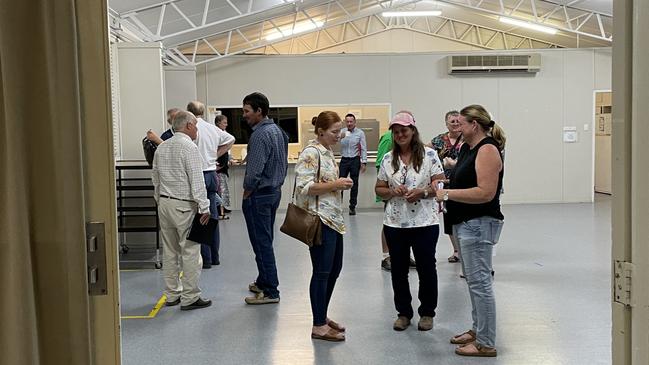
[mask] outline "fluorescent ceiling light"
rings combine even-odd
[[[500,22],[501,22],[513,25],[530,29],[550,34],[557,34],[557,29],[550,27],[540,25],[529,22],[524,21],[505,17],[499,17]]]
[[[434,10],[430,11],[397,11],[383,12],[382,15],[384,17],[408,17],[431,16],[439,16],[443,13],[439,10]]]
[[[321,21],[309,21],[311,20],[296,24],[294,28],[292,26],[281,28],[266,36],[265,39],[269,41],[275,40],[295,34],[306,32],[314,29],[322,27],[324,23]]]

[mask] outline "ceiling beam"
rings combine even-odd
[[[549,16],[545,18],[536,18],[532,15],[524,12],[519,9],[524,1],[520,1],[514,6],[508,5],[504,5],[501,0],[498,4],[496,0],[486,1],[481,1],[474,5],[471,1],[463,0],[437,0],[437,2],[445,3],[454,6],[473,10],[488,14],[513,18],[535,24],[546,26],[550,26],[567,33],[571,33],[577,35],[585,36],[607,42],[612,42],[612,30],[608,31],[608,35],[602,36],[601,28],[599,26],[596,32],[583,31],[579,29],[593,16],[598,16],[598,19],[606,18],[613,19],[609,14],[577,8],[545,0],[529,0],[533,10],[539,7],[539,3],[550,3],[563,9],[564,19],[559,20],[553,19],[552,23],[548,22]],[[573,19],[568,18],[568,10],[582,12],[578,18],[586,17],[586,21],[582,22],[579,26],[575,28],[572,23]],[[500,11],[492,10],[492,6],[500,4]]]

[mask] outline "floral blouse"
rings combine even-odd
[[[307,195],[309,189],[316,181],[319,159],[320,159],[320,182],[331,182],[337,180],[339,176],[339,170],[332,151],[326,148],[316,141],[312,141],[300,154],[295,169],[296,176],[295,199],[296,205],[309,211],[318,214],[324,224],[342,234],[346,233],[342,211],[342,195],[339,191],[329,192],[318,196],[319,204],[318,209],[316,209],[316,196]]]
[[[406,165],[401,161],[399,161],[399,170],[395,172],[392,166],[393,155],[391,151],[385,155],[377,179],[388,182],[389,187],[394,188],[400,185],[405,185],[409,189],[417,188],[422,189],[430,185],[432,177],[443,173],[442,165],[437,154],[432,148],[425,147],[425,155],[419,172],[415,171],[412,165]],[[384,216],[384,225],[397,228],[409,228],[422,227],[439,224],[438,213],[438,204],[430,195],[435,193],[429,193],[429,199],[421,199],[412,203],[408,203],[405,197],[392,197],[387,203]]]
[[[451,143],[448,132],[439,135],[433,138],[431,142],[432,147],[437,151],[438,157],[442,160],[446,157],[457,159],[461,147],[463,143],[462,139],[456,144],[455,149],[453,143]],[[445,169],[444,171],[447,178],[450,176],[451,169]]]

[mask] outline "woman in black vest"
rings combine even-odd
[[[481,105],[470,105],[460,111],[460,126],[465,142],[460,151],[456,166],[450,176],[450,188],[436,190],[437,201],[444,201],[447,209],[446,219],[450,219],[453,225],[453,232],[458,240],[462,265],[467,280],[472,306],[472,314],[473,324],[471,329],[452,338],[451,343],[460,345],[455,351],[458,355],[469,356],[494,357],[498,354],[495,347],[496,327],[496,312],[491,273],[493,247],[498,241],[504,218],[501,212],[499,196],[502,186],[504,170],[501,152],[505,146],[505,138],[503,130],[492,120],[488,112]]]

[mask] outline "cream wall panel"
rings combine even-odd
[[[563,95],[562,75],[563,71],[562,54],[558,52],[549,52],[543,59],[544,74],[532,78],[520,77],[500,77],[498,92],[499,103],[497,120],[504,129],[507,136],[505,175],[504,181],[505,193],[502,198],[504,202],[526,202],[541,203],[562,202],[562,187],[564,177],[562,173],[563,155],[562,145]]]
[[[163,81],[163,73],[161,61],[161,46],[157,43],[117,43],[118,54],[120,114],[121,154],[121,159],[144,159],[141,141],[148,129],[160,130],[166,127],[165,119]]]
[[[565,127],[577,127],[579,139],[576,143],[563,143],[563,150],[564,157],[563,172],[564,176],[563,183],[563,201],[572,202],[590,201],[593,197],[594,191],[593,165],[594,151],[594,129],[593,112],[594,106],[593,93],[587,91],[595,89],[594,64],[594,53],[587,53],[576,51],[564,51],[564,118],[563,122]],[[589,125],[588,131],[583,127]]]
[[[384,103],[389,101],[389,84],[386,71],[389,65],[389,59],[382,57],[370,57],[359,55],[346,55],[342,57],[330,55],[318,56],[286,56],[233,58],[229,60],[207,64],[207,84],[208,91],[207,102],[211,105],[220,105],[229,106],[240,105],[244,96],[254,91],[259,91],[265,94],[273,105],[334,104],[349,104],[351,100],[354,104]]]
[[[206,64],[196,66],[196,74],[197,96],[197,100],[205,102],[208,98],[207,83]]]
[[[379,53],[412,52],[449,51],[465,51],[478,50],[479,48],[469,45],[413,31],[401,29],[394,29],[387,31],[383,31],[373,35],[319,51],[320,54],[327,53]]]
[[[535,50],[542,54],[542,70],[535,76],[527,76],[499,74],[491,76],[451,76],[446,73],[446,56],[452,53],[362,55],[358,54],[260,57],[235,57],[208,65],[204,73],[199,67],[197,85],[205,85],[207,104],[240,105],[242,96],[256,89],[267,94],[274,105],[318,105],[390,103],[392,113],[401,109],[409,109],[415,114],[423,139],[427,140],[444,130],[443,115],[448,109],[459,108],[470,103],[483,103],[504,128],[508,138],[507,146],[504,203],[537,202],[591,201],[593,188],[593,159],[592,128],[585,132],[582,125],[592,122],[592,99],[596,76],[600,86],[610,83],[610,69],[606,69],[608,53],[594,54],[600,50],[582,49],[578,50]],[[562,142],[563,126],[574,126],[579,128],[579,142],[567,145]],[[602,74],[595,76],[596,69]]]
[[[595,89],[600,90],[612,90],[611,80],[612,60],[612,52],[610,48],[604,48],[602,49],[598,49],[594,51],[595,63],[594,65],[595,69],[594,73],[595,77]]]
[[[185,109],[189,101],[196,100],[197,98],[197,86],[196,79],[197,77],[196,68],[192,66],[188,67],[164,66],[165,84],[165,109],[176,108]]]
[[[454,78],[446,74],[445,61],[445,56],[436,54],[415,56],[399,55],[391,57],[391,96],[393,112],[405,109],[412,111],[415,116],[421,136],[423,141],[429,141],[436,135],[444,131],[443,114],[448,110],[458,108],[462,97],[462,83],[460,79]]]

